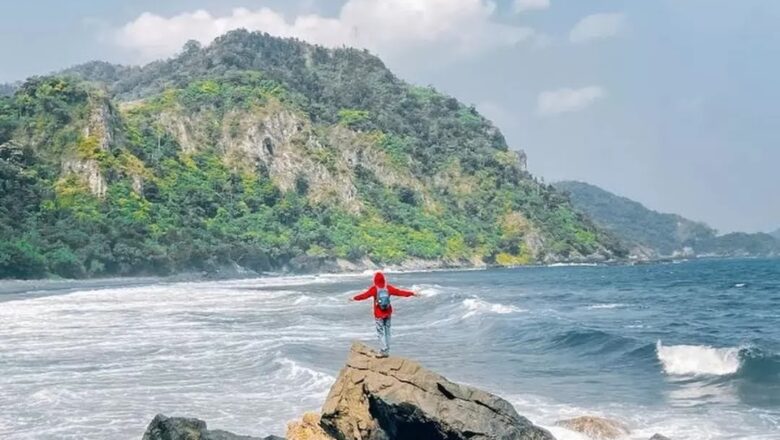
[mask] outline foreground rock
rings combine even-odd
[[[320,425],[320,415],[315,413],[306,413],[300,421],[293,421],[288,424],[286,438],[289,440],[333,440],[333,438],[324,431]]]
[[[496,396],[474,388],[454,383],[412,361],[398,357],[376,358],[376,353],[363,344],[354,343],[347,362],[333,386],[323,407],[320,424],[324,431],[339,440],[434,440],[489,439],[522,440],[555,440],[551,434],[518,414],[510,403]],[[292,436],[288,431],[288,440],[304,440]]]
[[[263,439],[256,437],[237,435],[229,432],[218,430],[208,430],[205,422],[201,420],[192,418],[167,417],[159,413],[151,422],[143,436],[142,440],[285,440],[275,436],[270,436]]]
[[[660,434],[655,434],[648,440],[671,440],[671,439],[667,437]]]
[[[354,343],[346,364],[330,391],[321,414],[306,413],[301,420],[288,423],[287,440],[555,440],[551,434],[518,414],[510,403],[496,396],[474,388],[454,383],[410,360],[398,357],[376,358],[377,353],[360,343]],[[257,437],[243,436],[216,430],[208,430],[205,422],[197,419],[175,418],[157,415],[148,427],[142,440],[261,440]],[[284,440],[272,435],[263,440]]]
[[[610,440],[619,438],[629,434],[628,428],[619,422],[603,418],[591,416],[584,416],[576,418],[558,421],[556,425],[585,435],[596,440]]]

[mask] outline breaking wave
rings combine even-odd
[[[462,304],[467,311],[462,317],[465,319],[477,315],[485,314],[487,313],[500,314],[521,313],[527,310],[514,306],[488,302],[478,298],[467,298],[462,301]]]
[[[415,284],[411,286],[411,290],[412,290],[422,297],[434,297],[440,295],[443,291],[441,286],[437,284],[429,285],[431,284]]]
[[[612,309],[625,307],[628,305],[621,303],[609,303],[605,304],[594,304],[586,307],[586,308],[591,310],[606,309]]]
[[[657,355],[666,373],[673,376],[686,376],[709,375],[721,376],[734,374],[738,372],[742,364],[739,347],[718,348],[700,345],[676,345],[664,346],[660,340],[656,345]]]

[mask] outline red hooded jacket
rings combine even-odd
[[[389,294],[393,296],[408,297],[413,296],[415,292],[399,289],[394,286],[387,284],[384,276],[380,271],[374,274],[374,284],[364,292],[355,296],[353,299],[357,301],[373,298],[374,306],[374,317],[380,319],[389,318],[392,314],[392,305],[384,310],[379,307],[377,297],[377,288],[386,288]]]

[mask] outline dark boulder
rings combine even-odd
[[[660,434],[655,434],[648,440],[671,440],[671,439],[667,437]]]
[[[363,344],[354,343],[347,362],[330,392],[322,411],[320,424],[327,433],[339,440],[439,440],[485,440],[489,439],[518,440],[555,440],[551,434],[518,414],[510,403],[501,398],[478,389],[454,383],[410,360],[398,357],[377,358],[376,353]]]
[[[196,418],[167,417],[161,414],[157,414],[148,426],[141,440],[277,440],[281,438],[274,436],[270,436],[263,439],[255,437],[234,434],[226,431],[216,430],[208,430],[205,422]]]

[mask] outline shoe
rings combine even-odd
[[[387,358],[388,356],[388,354],[386,353],[378,353],[376,357],[379,358]]]

